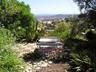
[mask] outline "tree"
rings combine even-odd
[[[96,30],[96,23],[95,25],[96,21],[96,0],[74,0],[78,5],[81,11],[81,14],[77,17],[78,18],[74,20],[73,18],[72,22],[73,20],[72,24],[73,22],[77,27],[75,29],[77,29],[79,32],[86,31],[85,39],[84,40],[82,39],[77,39],[76,36],[73,40],[72,38],[72,42],[71,41],[70,39],[68,43],[69,43],[73,43],[68,45],[71,46],[68,48],[71,48],[71,57],[72,57],[71,61],[73,61],[74,66],[72,67],[78,71],[72,71],[75,72],[95,72],[96,70],[96,64],[95,66],[96,62],[95,60],[96,58],[96,49],[95,51],[96,45],[94,44],[96,41],[96,34],[94,34],[96,31],[92,31],[89,29],[95,28]],[[74,31],[77,31],[75,30],[74,29],[73,27],[73,30]],[[81,37],[78,33],[76,34],[79,35]]]
[[[81,18],[86,18],[82,21],[85,21],[85,24],[87,21],[87,25],[90,26],[87,28],[91,29],[89,28],[96,28],[96,23],[95,25],[96,21],[96,0],[72,0],[77,3],[80,9],[81,13],[79,16]]]
[[[70,37],[71,27],[70,23],[64,21],[60,21],[55,28],[54,31],[51,32],[51,35],[59,37],[61,40],[63,42]]]
[[[85,12],[91,10],[96,10],[96,0],[74,0],[78,5],[80,8],[80,10],[83,10],[83,8]]]
[[[16,0],[0,0],[0,4],[1,2],[0,7],[0,25],[1,27],[5,27],[5,28],[10,30],[17,38],[17,40],[21,40],[25,38],[27,40],[33,41],[32,40],[34,39],[36,30],[37,28],[36,27],[37,21],[34,15],[32,14],[31,13],[29,5],[25,5],[24,2],[20,2]]]

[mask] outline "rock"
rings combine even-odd
[[[42,67],[47,67],[48,65],[48,63],[45,63],[40,66]]]
[[[20,43],[22,44],[18,43],[14,45],[14,49],[17,53],[18,51],[18,57],[23,57],[23,55],[27,53],[34,52],[35,49],[37,48],[36,43],[28,43],[24,44],[26,43]]]
[[[38,70],[42,68],[38,67],[35,69]]]
[[[32,67],[30,66],[26,66],[24,71],[22,72],[32,72]]]
[[[47,62],[50,64],[52,64],[52,61]]]

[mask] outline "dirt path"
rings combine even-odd
[[[51,64],[50,66],[43,68],[36,72],[68,72],[69,65],[67,64]]]
[[[29,67],[27,64],[27,67],[25,71],[23,72],[69,72],[67,71],[70,67],[68,63],[61,64],[59,63],[57,64],[53,63],[49,64],[48,62],[50,61],[40,61],[36,63],[34,61],[34,64],[30,63],[27,62],[28,65],[29,63]],[[34,50],[35,50],[37,46],[36,47],[36,43],[29,43],[27,44],[16,44],[16,48],[18,49],[16,49],[18,52],[20,57],[21,56],[22,58],[23,54],[31,53],[29,52],[34,52]]]
[[[34,50],[35,50],[37,46],[36,47],[36,43],[19,43],[15,45],[16,52],[18,52],[19,58],[21,56],[22,58],[23,54],[31,53],[29,52],[34,52]]]

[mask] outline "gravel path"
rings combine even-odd
[[[68,63],[60,64],[61,63],[55,64],[50,61],[45,60],[45,61],[34,62],[33,64],[31,63],[25,63],[28,64],[26,67],[24,72],[69,72],[67,71],[70,67]],[[34,50],[35,50],[37,46],[36,47],[36,43],[29,43],[27,44],[16,44],[16,47],[15,48],[19,55],[19,57],[21,57],[25,54],[32,52],[34,52]]]
[[[25,54],[27,53],[34,52],[34,51],[37,47],[36,43],[19,43],[15,45],[15,48],[18,53],[18,56],[21,57]]]
[[[68,72],[67,69],[68,71],[69,65],[67,64],[51,64],[50,66],[43,68],[36,72]]]

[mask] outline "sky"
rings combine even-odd
[[[21,0],[25,2],[25,4],[28,4],[30,6],[31,10],[32,13],[37,14],[79,14],[80,12],[79,13],[79,8],[76,3],[73,2],[73,0]]]

